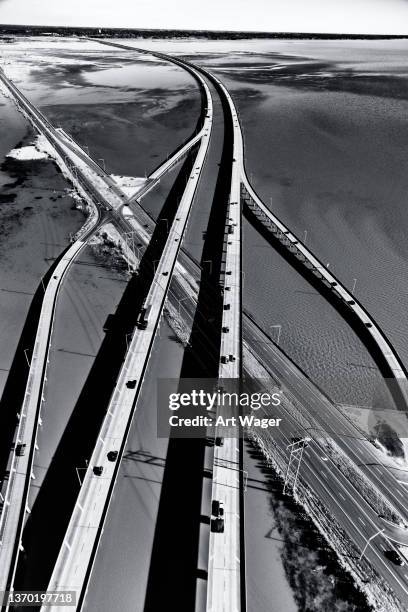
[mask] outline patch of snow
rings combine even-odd
[[[13,149],[5,156],[7,157],[22,161],[39,160],[48,159],[48,154],[44,151],[39,149],[35,144],[30,145],[15,149]]]
[[[147,179],[143,177],[138,177],[115,175],[111,175],[114,180],[122,190],[127,196],[127,197],[131,197],[135,193],[147,182]]]
[[[126,217],[133,216],[133,213],[129,206],[127,206],[125,205],[122,210],[123,216]]]

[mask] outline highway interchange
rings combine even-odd
[[[95,232],[109,219],[123,233],[134,232],[145,250],[154,231],[154,222],[143,210],[138,201],[161,177],[189,154],[194,156],[191,172],[167,235],[160,259],[151,272],[150,286],[144,303],[151,306],[146,330],[136,326],[132,332],[126,356],[74,508],[49,585],[49,590],[70,589],[78,592],[78,610],[85,604],[88,585],[114,488],[130,425],[137,416],[137,404],[166,300],[178,304],[183,297],[190,297],[183,310],[183,318],[192,320],[197,299],[200,268],[183,247],[183,239],[207,157],[212,134],[213,108],[210,86],[215,87],[226,103],[232,128],[232,154],[230,160],[230,186],[225,218],[224,263],[220,278],[222,303],[221,332],[218,378],[241,378],[245,370],[245,356],[249,353],[284,390],[285,424],[270,442],[276,466],[283,474],[293,431],[313,439],[305,451],[299,482],[299,496],[310,490],[310,499],[317,498],[348,536],[355,551],[360,552],[369,538],[381,529],[384,533],[372,541],[361,564],[355,559],[352,568],[363,587],[377,597],[398,609],[406,609],[408,600],[408,577],[406,568],[392,565],[384,556],[384,550],[394,546],[390,541],[407,545],[408,513],[404,504],[406,484],[395,477],[387,463],[380,460],[378,451],[280,350],[242,309],[242,267],[241,212],[244,205],[252,209],[270,231],[332,291],[338,295],[370,334],[392,376],[398,381],[406,382],[406,370],[381,329],[350,293],[262,202],[252,188],[245,172],[243,142],[237,110],[225,86],[205,69],[180,59],[156,53],[160,59],[173,62],[189,71],[205,93],[206,104],[203,113],[201,129],[151,175],[133,198],[128,198],[108,174],[62,131],[54,128],[1,72],[0,77],[24,113],[55,150],[61,166],[86,199],[92,212],[90,219],[57,264],[46,288],[26,386],[26,394],[16,431],[0,520],[0,589],[13,588],[18,559],[24,542],[24,528],[38,425],[40,420],[54,316],[60,288],[73,262]],[[208,611],[245,610],[245,539],[246,527],[242,496],[243,478],[241,442],[233,436],[214,449],[211,499],[224,499],[226,517],[224,533],[209,532],[208,576],[206,607]],[[401,526],[389,526],[332,460],[324,461],[325,451],[317,432],[319,428],[332,433],[342,453],[355,463],[378,493],[400,517]],[[139,53],[147,51],[110,43],[115,46]],[[108,451],[118,452],[115,462],[108,459]],[[19,444],[26,444],[26,453],[20,456]],[[93,472],[96,465],[103,469],[99,476]],[[267,450],[267,439],[257,440]],[[405,387],[403,383],[400,387],[405,400]]]

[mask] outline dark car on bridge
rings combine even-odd
[[[110,462],[115,462],[117,459],[118,455],[118,451],[110,451],[107,453],[107,457]]]
[[[224,505],[222,501],[213,499],[212,502],[212,506],[211,511],[212,515],[211,520],[211,531],[217,533],[224,533]]]
[[[387,550],[384,552],[384,556],[389,560],[396,565],[401,566],[405,565],[405,561],[401,556],[396,550]]]
[[[211,531],[217,533],[223,533],[224,531],[224,519],[218,518],[212,518],[211,521]]]
[[[16,445],[16,455],[19,456],[24,456],[25,454],[26,448],[26,444],[21,443]]]
[[[213,499],[215,500],[212,500],[212,515],[217,518],[222,518],[224,515],[224,505],[222,501],[217,500]]]

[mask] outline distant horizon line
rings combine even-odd
[[[224,38],[234,36],[234,37],[285,38],[349,39],[403,39],[408,38],[408,34],[354,33],[337,32],[333,33],[325,32],[279,32],[244,30],[229,30],[182,28],[140,28],[97,26],[73,26],[51,25],[11,24],[0,24],[0,33],[6,33],[11,30],[9,33],[16,33],[23,30],[27,35],[27,31],[32,30],[41,31],[45,34],[62,30],[64,31],[79,32],[91,31],[97,34],[108,33],[127,33],[135,35],[143,33],[150,34],[165,34],[175,36],[179,35],[189,36],[214,37],[216,36]]]

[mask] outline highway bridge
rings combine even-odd
[[[23,549],[22,536],[26,515],[29,511],[28,501],[31,482],[34,478],[33,465],[37,444],[37,431],[41,418],[41,406],[43,402],[47,378],[47,368],[56,307],[61,286],[70,268],[87,245],[90,239],[106,219],[108,209],[115,214],[114,219],[121,218],[124,206],[133,202],[147,193],[146,185],[153,185],[183,158],[200,139],[209,134],[209,123],[205,123],[200,131],[159,166],[131,198],[127,198],[113,179],[67,134],[59,128],[54,128],[38,109],[27,100],[13,83],[0,70],[0,77],[20,106],[24,113],[39,133],[45,135],[56,152],[61,167],[69,172],[75,185],[79,185],[88,202],[92,201],[94,208],[79,233],[80,237],[67,249],[45,289],[43,301],[22,409],[20,413],[13,446],[10,454],[8,476],[3,486],[0,510],[0,590],[12,588],[19,555]],[[108,184],[113,196],[105,190]],[[137,227],[142,232],[142,225],[138,222]],[[143,215],[143,227],[147,224]],[[124,229],[135,229],[130,225]]]
[[[34,348],[31,359],[27,384],[23,403],[20,414],[9,465],[9,473],[3,495],[0,519],[0,590],[7,590],[13,583],[19,552],[22,547],[22,534],[26,512],[29,512],[28,501],[30,482],[33,477],[33,467],[38,425],[41,420],[41,412],[44,399],[44,389],[47,373],[48,355],[57,300],[61,285],[72,261],[83,249],[86,244],[82,241],[78,241],[65,252],[46,288],[44,296]]]
[[[241,611],[246,610],[245,587],[245,548],[243,522],[242,485],[243,472],[242,463],[242,433],[240,425],[230,428],[221,445],[215,442],[214,448],[212,482],[212,505],[223,503],[224,513],[224,527],[221,533],[216,531],[214,518],[211,522],[208,565],[207,604],[206,608],[208,612],[220,612],[228,610]],[[223,302],[219,376],[219,386],[223,389],[223,381],[242,380],[242,272],[241,183],[240,170],[238,162],[242,154],[242,140],[240,136],[240,128],[235,114],[231,108],[233,135],[233,152],[231,186],[225,231],[225,258],[222,276]],[[216,440],[221,438],[216,431]]]
[[[82,606],[93,562],[97,551],[103,525],[113,492],[119,464],[123,454],[128,434],[137,406],[137,402],[150,356],[180,248],[185,232],[195,193],[207,153],[212,123],[212,99],[208,86],[200,76],[206,93],[207,105],[204,124],[205,128],[195,162],[172,224],[148,294],[145,299],[143,313],[144,318],[134,330],[123,366],[114,391],[72,515],[49,585],[50,590],[74,590],[79,594],[78,609]],[[114,461],[108,455],[112,452],[116,453]]]
[[[239,427],[231,431],[231,437],[226,437],[222,445],[214,445],[212,500],[224,502],[225,511],[225,524],[223,533],[217,533],[211,528],[208,563],[207,612],[220,612],[224,610],[245,610],[245,558],[244,531],[242,527],[242,488],[243,476],[241,451],[243,447]],[[219,383],[221,387],[223,379],[242,379],[242,311],[241,216],[241,162],[243,154],[243,144],[240,125],[231,97],[220,81],[200,67],[199,71],[222,90],[227,99],[230,111],[233,135],[233,150],[231,186],[225,230],[225,253],[224,270],[222,276],[223,300],[221,349],[219,371]],[[164,60],[173,62],[190,71],[199,68],[178,58],[155,52],[147,52],[142,49],[134,49],[141,53],[149,53]],[[116,43],[106,43],[119,48],[130,48]]]

